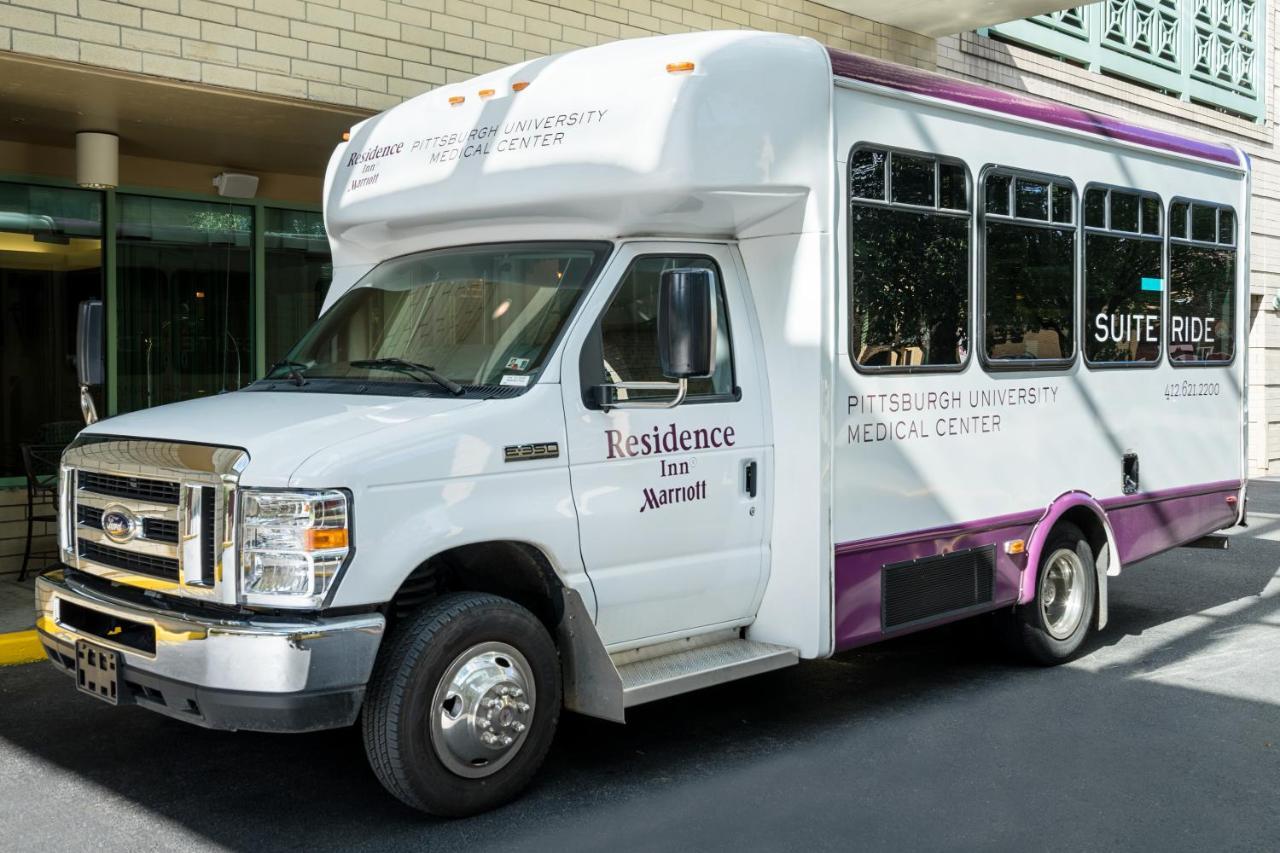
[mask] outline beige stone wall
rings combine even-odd
[[[935,48],[931,39],[853,16],[807,0],[565,0],[327,0],[0,0],[0,49],[195,82],[379,110],[434,87],[514,62],[616,39],[708,29],[749,28],[808,35],[832,45],[931,67]]]
[[[1250,259],[1251,325],[1249,335],[1249,378],[1250,412],[1248,437],[1251,473],[1280,474],[1280,314],[1270,306],[1280,289],[1280,152],[1276,148],[1274,119],[1276,95],[1276,3],[1267,3],[1265,43],[1267,47],[1264,121],[1257,122],[1187,102],[1126,81],[1093,73],[1071,64],[1023,48],[968,33],[940,39],[937,44],[937,69],[945,73],[1034,94],[1177,133],[1225,139],[1239,145],[1249,153],[1254,165],[1251,212]]]

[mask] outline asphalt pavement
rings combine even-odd
[[[624,727],[567,714],[542,776],[521,801],[488,815],[451,823],[418,816],[385,795],[367,768],[354,730],[294,736],[209,732],[135,708],[114,709],[75,692],[72,681],[45,663],[0,669],[0,850],[305,850],[309,851],[682,850],[1277,850],[1280,841],[1280,483],[1260,481],[1251,486],[1251,527],[1235,534],[1229,552],[1182,549],[1128,569],[1111,583],[1111,623],[1076,662],[1054,669],[1028,668],[1005,659],[980,619],[632,710]]]

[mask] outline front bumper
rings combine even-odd
[[[115,650],[121,656],[120,704],[132,703],[210,728],[300,732],[350,725],[356,719],[385,627],[385,618],[378,613],[339,617],[306,617],[233,619],[191,614],[116,598],[60,569],[42,575],[36,582],[36,627],[48,658],[67,673],[75,674],[75,642],[82,640]]]

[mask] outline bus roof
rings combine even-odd
[[[1242,166],[1237,149],[1224,143],[1203,141],[1145,127],[1061,103],[1053,102],[835,49],[828,49],[835,76],[1041,122],[1116,140],[1132,143],[1238,167]]]

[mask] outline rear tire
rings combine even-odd
[[[1093,620],[1097,595],[1097,577],[1092,549],[1082,531],[1075,525],[1063,522],[1057,525],[1046,541],[1036,576],[1036,590],[1032,601],[1000,614],[1002,635],[1007,646],[1018,655],[1042,666],[1056,665],[1068,661],[1078,653],[1089,631]]]
[[[362,715],[362,732],[369,763],[384,788],[410,807],[441,817],[460,817],[492,809],[514,798],[532,779],[550,748],[561,709],[561,675],[557,650],[545,627],[528,610],[506,599],[490,594],[461,593],[444,596],[396,626],[388,636],[372,675]]]

